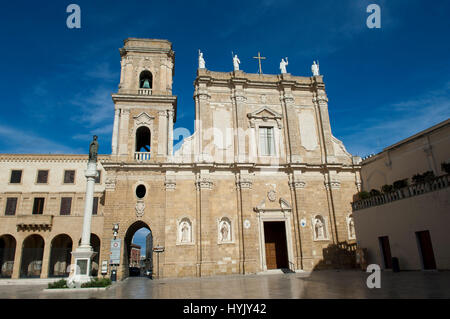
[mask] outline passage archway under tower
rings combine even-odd
[[[145,258],[139,267],[133,267],[131,271],[138,271],[134,268],[139,268],[139,274],[143,274],[147,271],[153,272],[153,253],[152,255],[153,247],[153,237],[152,232],[150,228],[145,222],[141,221],[136,221],[129,227],[125,235],[124,244],[123,255],[123,264],[124,278],[134,274],[130,273],[130,259],[134,258],[134,255],[132,253],[132,244],[138,243],[141,247],[141,251],[145,254]],[[142,250],[143,246],[145,246],[145,250]]]

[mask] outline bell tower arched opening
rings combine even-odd
[[[139,80],[139,88],[142,89],[152,89],[153,81],[153,77],[151,72],[147,70],[141,72]]]
[[[145,126],[141,126],[136,130],[135,143],[135,159],[140,160],[149,160],[151,155],[151,133],[149,128]]]

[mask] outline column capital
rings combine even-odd
[[[209,178],[205,177],[201,177],[196,180],[196,188],[201,190],[202,189],[207,189],[211,190],[212,189],[214,184],[212,180]]]

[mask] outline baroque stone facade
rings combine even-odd
[[[133,234],[142,227],[151,230],[153,246],[165,248],[154,261],[153,269],[158,278],[256,273],[275,268],[288,268],[293,271],[335,266],[335,259],[325,252],[331,248],[354,243],[354,236],[349,236],[348,221],[354,194],[358,192],[360,159],[349,154],[341,142],[332,135],[328,112],[328,101],[322,76],[301,77],[285,73],[277,75],[251,74],[242,71],[214,72],[204,68],[198,69],[194,85],[195,115],[195,132],[173,153],[173,128],[177,115],[177,98],[172,93],[172,78],[174,70],[174,54],[170,41],[131,38],[124,41],[124,47],[120,50],[122,70],[118,92],[112,95],[115,108],[111,155],[101,157],[101,166],[105,173],[101,182],[103,194],[98,234],[102,242],[98,257],[100,262],[109,259],[113,224],[120,224],[117,238],[122,239],[121,263],[118,268],[118,279],[128,276],[129,249]],[[12,216],[0,216],[11,220],[8,226],[0,225],[0,235],[7,234],[17,237],[16,220],[21,214],[32,215],[28,208]],[[53,210],[43,213],[56,216],[68,225],[73,223],[81,230],[81,224],[71,216],[57,216]],[[5,212],[8,184],[0,194],[0,205]],[[51,254],[47,244],[55,234],[53,227],[44,247],[44,256]],[[48,196],[59,196],[61,190],[52,188]],[[17,160],[23,155],[6,155]],[[41,230],[31,230],[39,235]],[[20,256],[13,263],[20,263]],[[41,277],[47,276],[43,269]]]

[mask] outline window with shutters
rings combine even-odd
[[[64,183],[67,184],[73,184],[75,179],[75,170],[65,170],[64,173]]]
[[[45,198],[34,198],[34,201],[32,214],[43,214],[43,213]]]
[[[10,183],[21,183],[22,170],[12,170],[11,172]]]
[[[71,197],[63,197],[61,198],[60,215],[70,215],[71,211],[71,207],[72,199]]]
[[[275,155],[275,154],[274,132],[273,127],[259,127],[259,133],[260,155],[263,156],[271,156]]]
[[[92,216],[93,215],[97,215],[98,209],[98,207],[99,197],[94,197],[93,204]]]
[[[15,196],[14,198],[10,197],[11,198],[7,198],[6,206],[5,215],[10,216],[15,215],[17,206],[17,199]]]
[[[38,170],[37,179],[37,181],[36,182],[40,184],[46,184],[48,181],[48,175],[49,171],[47,170]]]

